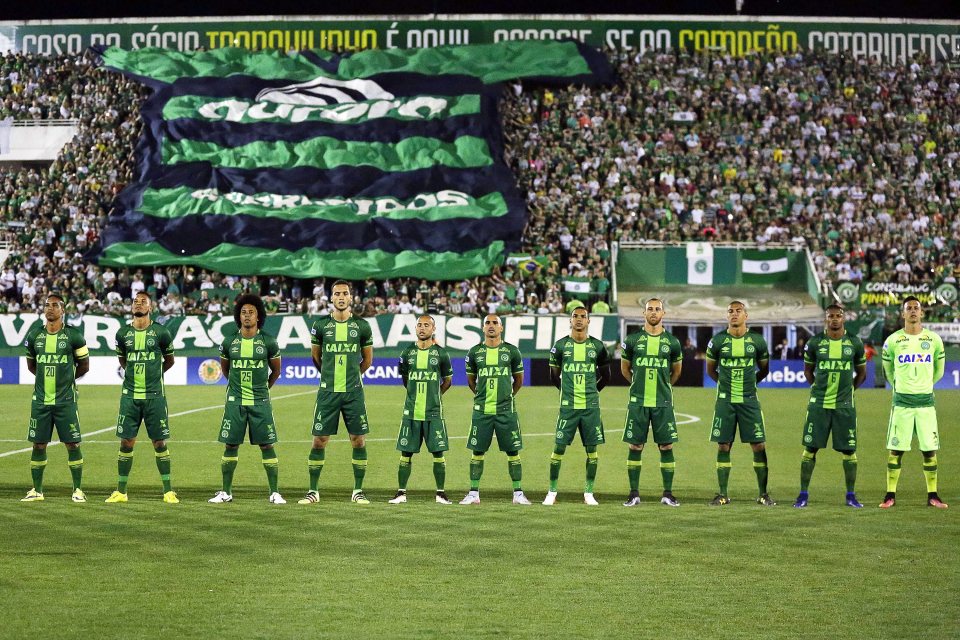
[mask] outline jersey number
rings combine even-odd
[[[573,379],[574,377],[574,384],[577,386],[583,386],[585,383],[585,375],[583,374],[574,374]]]
[[[427,391],[427,382],[416,382],[416,392],[418,396],[422,395],[426,395]]]
[[[338,355],[337,357],[337,361],[336,363],[337,367],[344,367],[346,364],[346,356],[344,355]]]
[[[145,367],[146,367],[145,363],[135,363],[134,371],[135,375],[140,376],[145,375]]]
[[[731,373],[733,381],[742,382],[744,378],[744,369],[732,369]]]
[[[247,384],[252,383],[252,371],[241,371],[241,383]]]
[[[56,366],[44,366],[44,376],[49,378],[56,377]]]

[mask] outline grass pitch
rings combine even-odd
[[[512,506],[505,456],[494,449],[487,456],[479,507],[435,505],[429,453],[415,456],[409,504],[387,505],[396,488],[396,439],[403,389],[368,387],[367,398],[371,429],[366,490],[373,503],[365,508],[350,503],[350,450],[343,433],[331,443],[321,481],[321,503],[296,506],[306,487],[313,388],[279,386],[272,395],[279,429],[280,487],[290,505],[270,506],[258,449],[244,445],[235,479],[234,504],[208,505],[205,501],[219,488],[221,444],[216,443],[223,388],[170,388],[173,480],[183,504],[163,505],[151,447],[145,433],[137,446],[127,505],[103,505],[116,480],[117,441],[113,434],[118,388],[82,387],[80,400],[84,434],[84,444],[86,505],[71,504],[64,448],[50,447],[43,503],[19,504],[30,484],[26,434],[29,388],[0,386],[4,418],[0,427],[0,589],[5,607],[0,637],[97,638],[507,637],[840,638],[955,638],[960,635],[959,464],[955,455],[960,394],[938,393],[941,428],[940,493],[954,507],[944,512],[926,508],[919,452],[907,453],[896,507],[888,513],[877,509],[885,484],[884,436],[890,393],[871,389],[860,392],[859,494],[865,510],[846,509],[839,454],[820,452],[807,511],[795,510],[805,392],[765,390],[761,396],[767,421],[771,492],[781,504],[773,509],[755,505],[756,486],[747,445],[734,446],[730,506],[717,509],[705,505],[716,491],[715,446],[708,442],[713,392],[700,389],[677,389],[680,434],[674,492],[683,504],[676,510],[661,505],[657,450],[648,445],[641,477],[642,506],[631,510],[619,506],[627,492],[626,447],[620,439],[627,390],[612,387],[601,394],[608,441],[602,448],[596,490],[601,507],[581,505],[584,459],[579,443],[568,449],[560,480],[560,502],[555,508]],[[535,502],[545,493],[557,401],[553,389],[525,388],[518,399],[524,433],[524,489]],[[468,487],[468,455],[465,446],[470,404],[466,388],[452,388],[445,401],[452,448],[447,455],[447,493],[457,501]]]

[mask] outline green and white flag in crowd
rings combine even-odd
[[[776,282],[782,280],[789,267],[786,249],[770,249],[768,250],[744,250],[741,254],[741,270],[743,282],[747,284],[762,284]]]
[[[564,289],[567,293],[578,294],[590,294],[590,280],[586,278],[569,276],[563,279]]]
[[[687,272],[687,280],[688,284],[699,285],[708,285],[713,284],[713,245],[708,242],[688,242],[686,250],[688,271]]]

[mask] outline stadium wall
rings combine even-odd
[[[912,21],[896,19],[863,19],[783,18],[767,16],[730,16],[719,19],[708,16],[603,16],[575,15],[543,17],[530,15],[476,16],[429,15],[425,16],[276,16],[190,20],[186,18],[0,23],[0,54],[11,51],[47,54],[77,54],[94,45],[111,45],[125,48],[162,47],[184,51],[231,46],[254,49],[298,50],[315,48],[343,51],[401,48],[425,48],[448,45],[493,43],[508,40],[554,40],[572,38],[595,46],[643,52],[652,49],[724,50],[736,56],[757,51],[792,51],[817,48],[858,58],[878,56],[888,61],[906,62],[921,51],[937,61],[960,57],[960,23],[952,21]]]

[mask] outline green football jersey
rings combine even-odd
[[[815,377],[811,389],[809,402],[827,409],[845,408],[854,407],[854,379],[856,375],[856,367],[865,365],[866,361],[864,347],[861,340],[848,332],[840,339],[830,339],[824,331],[810,339],[805,348],[804,362],[814,366]]]
[[[770,359],[766,342],[759,334],[750,332],[740,337],[736,337],[724,330],[713,337],[708,344],[706,355],[707,359],[717,362],[718,378],[719,376],[717,398],[735,404],[758,402],[756,379],[757,363]]]
[[[426,349],[420,349],[415,342],[404,350],[399,359],[399,374],[407,379],[405,404],[403,413],[404,417],[416,420],[424,420],[442,418],[442,404],[440,387],[443,380],[452,376],[452,365],[448,354],[443,348],[435,344]]]
[[[366,320],[353,316],[343,322],[338,322],[331,316],[316,321],[311,330],[311,344],[321,347],[320,389],[340,393],[350,391],[362,386],[360,367],[363,348],[372,346],[372,332],[369,324]]]
[[[77,361],[88,358],[89,354],[84,337],[78,329],[65,325],[57,333],[49,334],[43,324],[39,324],[29,330],[24,343],[26,358],[36,363],[36,374],[33,401],[48,405],[76,403],[77,399],[75,370]]]
[[[131,325],[121,326],[116,335],[116,350],[117,356],[126,360],[122,393],[136,400],[156,398],[164,396],[163,367],[164,356],[174,354],[172,337],[165,327],[156,323],[152,323],[143,330],[137,330]]]
[[[621,344],[622,358],[630,362],[633,372],[630,390],[630,402],[645,407],[668,407],[673,405],[673,390],[670,382],[672,365],[682,361],[682,348],[678,338],[665,331],[658,335],[651,335],[642,330],[628,335]]]
[[[894,390],[893,405],[909,407],[921,407],[934,406],[934,394],[933,389],[937,375],[942,375],[945,362],[945,353],[942,340],[938,334],[925,328],[919,334],[909,335],[902,329],[893,333],[886,339],[882,348],[882,358],[884,370]]]
[[[558,340],[550,351],[549,366],[560,370],[560,408],[582,409],[599,407],[599,391],[597,387],[597,373],[599,369],[609,364],[609,358],[606,348],[600,340],[589,336],[584,342],[577,342],[568,336]]]
[[[473,410],[490,415],[516,412],[512,387],[514,374],[523,373],[524,367],[521,353],[515,346],[502,341],[497,347],[488,347],[482,342],[469,350],[465,359],[466,375],[476,377],[476,389]]]
[[[239,332],[226,338],[220,347],[220,357],[229,361],[230,367],[228,378],[227,402],[238,402],[242,405],[247,406],[266,403],[270,401],[268,381],[270,374],[269,361],[280,357],[280,350],[274,337],[259,331],[251,338],[244,338]]]

